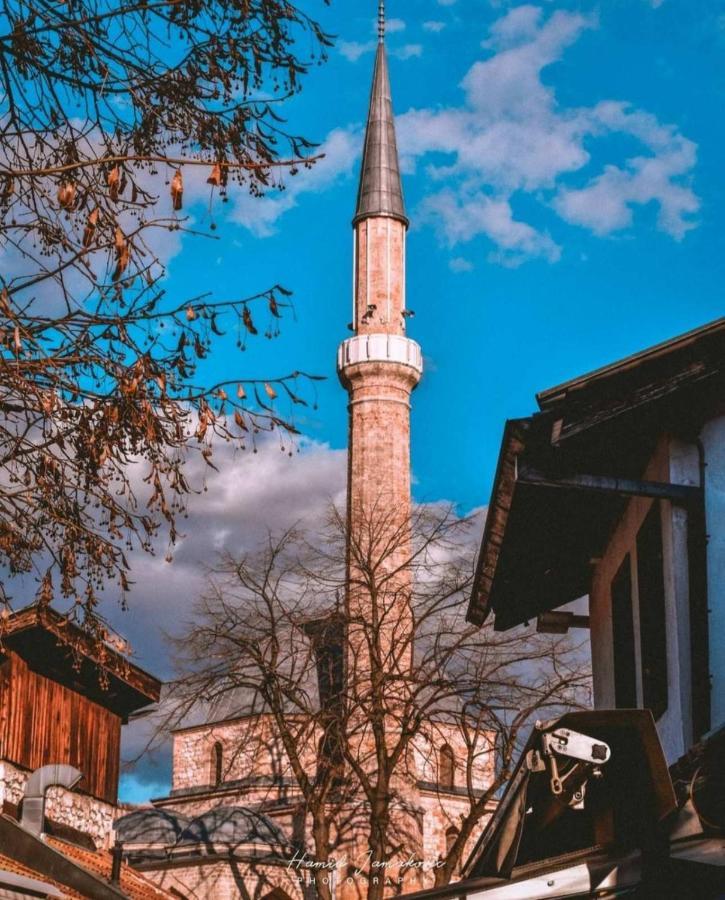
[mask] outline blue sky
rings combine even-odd
[[[417,500],[453,500],[465,511],[487,503],[504,419],[533,411],[535,392],[723,314],[725,195],[724,187],[725,3],[714,0],[619,0],[525,4],[476,0],[388,0],[390,67],[411,232],[408,243],[408,304],[417,314],[408,331],[423,347],[426,371],[412,403],[412,463]],[[180,296],[210,287],[219,296],[243,296],[279,281],[294,291],[297,321],[285,320],[281,339],[252,341],[244,354],[222,342],[204,372],[209,378],[266,377],[301,369],[328,377],[319,388],[318,408],[297,419],[309,442],[288,464],[266,458],[245,461],[192,510],[191,531],[206,535],[212,546],[241,545],[264,524],[275,525],[296,509],[310,509],[341,490],[347,429],[345,396],[335,377],[335,352],[351,316],[351,218],[371,73],[375,8],[374,0],[334,0],[330,8],[309,0],[305,6],[339,37],[328,64],[311,72],[302,94],[286,108],[291,127],[320,141],[328,156],[316,168],[293,179],[287,190],[259,201],[236,195],[216,212],[215,241],[184,237],[170,262],[168,290]],[[138,561],[139,601],[117,623],[140,647],[140,662],[165,675],[167,664],[154,633],[178,613],[195,588],[183,573],[209,554],[207,543],[188,540],[168,571]],[[125,799],[139,799],[164,785],[164,774],[126,779]],[[201,203],[190,210],[202,227],[209,219]]]
[[[417,313],[410,332],[422,345],[428,370],[413,403],[413,467],[420,499],[450,498],[469,508],[486,500],[503,419],[531,410],[534,391],[719,315],[722,309],[725,4],[710,0],[611,0],[603,4],[546,2],[538,6],[479,0],[389,0],[391,72],[411,229],[408,253],[408,303]],[[169,288],[181,290],[194,283],[231,296],[280,280],[294,290],[298,322],[285,322],[281,341],[260,341],[239,358],[220,351],[211,364],[215,372],[264,375],[302,368],[327,376],[317,412],[302,423],[310,437],[342,448],[346,439],[346,409],[334,372],[334,354],[350,316],[350,222],[372,59],[373,0],[346,0],[331,7],[307,3],[339,40],[327,65],[312,72],[302,95],[287,108],[291,125],[320,140],[330,155],[316,170],[293,178],[288,192],[261,202],[234,197],[226,219],[219,213],[218,243],[189,238],[171,264]]]

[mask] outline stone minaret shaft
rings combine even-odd
[[[356,211],[353,221],[354,249],[352,336],[342,343],[338,352],[338,373],[349,397],[348,523],[351,540],[381,546],[388,540],[396,544],[396,551],[384,563],[386,569],[394,568],[408,554],[410,519],[410,395],[422,375],[422,357],[419,345],[406,337],[405,258],[408,221],[405,214],[400,175],[383,27],[381,16],[380,40],[377,49]],[[410,575],[403,572],[392,588],[398,621],[390,633],[404,634],[409,628],[410,617],[407,600],[401,606],[400,599],[409,593]],[[362,591],[351,590],[348,600],[364,616],[371,611],[364,607],[373,601]],[[348,582],[355,583],[355,563],[350,556]]]

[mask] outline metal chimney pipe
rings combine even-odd
[[[46,790],[52,786],[60,786],[70,790],[83,778],[83,774],[73,766],[61,764],[50,764],[33,771],[26,784],[23,799],[22,815],[20,825],[28,831],[38,836],[42,834],[44,825]]]
[[[122,842],[116,841],[112,849],[112,865],[110,879],[111,884],[120,884],[123,847]]]

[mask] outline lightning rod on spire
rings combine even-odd
[[[378,11],[378,31],[379,41],[383,43],[385,36],[385,4],[384,0],[379,0]]]

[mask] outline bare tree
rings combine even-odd
[[[208,384],[197,372],[215,337],[229,331],[240,347],[261,329],[274,336],[290,293],[277,284],[252,297],[165,297],[163,234],[190,230],[182,214],[185,180],[203,184],[213,202],[226,200],[233,185],[258,195],[316,158],[309,140],[286,131],[278,107],[298,91],[309,66],[324,60],[329,38],[300,6],[287,0],[120,0],[69,0],[63,3],[6,0],[0,4],[0,238],[4,264],[0,276],[0,536],[1,593],[5,599],[9,577],[33,570],[46,571],[45,594],[53,569],[59,572],[61,592],[92,620],[99,587],[111,577],[128,589],[124,551],[135,544],[149,550],[154,532],[165,521],[173,541],[175,518],[189,489],[182,470],[185,453],[193,445],[210,461],[212,434],[243,444],[261,428],[294,427],[274,403],[278,395],[302,403],[294,385],[300,374],[250,381],[240,373],[228,383]],[[149,494],[138,497],[129,474],[129,462],[144,462]]]
[[[311,860],[326,867],[341,854],[353,859],[370,900],[382,898],[391,869],[402,868],[393,884],[413,884],[421,854],[420,821],[409,801],[416,786],[435,781],[439,804],[451,823],[434,866],[436,885],[451,881],[509,772],[524,729],[538,713],[579,704],[588,682],[588,673],[567,641],[516,631],[503,634],[466,625],[462,612],[473,569],[470,521],[458,519],[450,509],[418,507],[410,524],[381,509],[357,521],[352,534],[343,515],[333,508],[327,528],[315,540],[292,529],[244,558],[223,557],[185,635],[176,642],[180,675],[171,692],[171,712],[165,727],[180,723],[201,703],[213,721],[215,709],[241,718],[231,753],[245,759],[244,770],[262,774],[274,755],[296,784],[307,828],[301,838]],[[316,880],[323,900],[330,896],[330,887]],[[279,753],[269,753],[269,735],[273,734]],[[446,771],[442,747],[448,746],[450,770]]]

